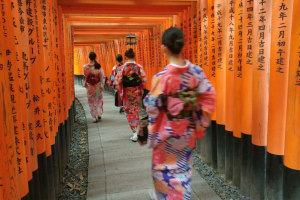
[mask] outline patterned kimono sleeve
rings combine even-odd
[[[145,98],[144,102],[149,117],[148,132],[148,140],[147,144],[149,148],[154,148],[160,141],[158,129],[159,129],[159,122],[160,122],[159,118],[161,115],[161,106],[162,104],[159,95],[162,94],[161,85],[161,77],[154,77],[152,80],[152,85],[151,90],[147,96]]]
[[[114,79],[116,75],[116,66],[114,66],[112,70],[111,76],[112,75]],[[113,81],[113,80],[112,79],[112,81]]]
[[[83,73],[84,77],[83,84],[84,87],[87,87],[86,79],[88,75],[88,74],[87,70],[88,72],[87,67],[85,64],[83,67]]]
[[[88,74],[87,73],[87,66],[85,64],[83,67],[83,74],[86,78]]]
[[[197,116],[196,123],[196,135],[199,139],[203,138],[205,134],[205,130],[210,126],[211,118],[215,109],[216,97],[216,93],[211,83],[206,77],[203,71],[200,67],[196,66],[195,68],[195,72],[197,76],[199,82],[198,91],[198,99],[197,97],[198,103],[198,107],[196,113],[196,118]]]
[[[114,75],[114,79],[112,83],[112,85],[116,90],[117,85],[116,87],[117,84],[117,81],[116,81],[118,74],[119,70],[120,71],[119,69],[117,73],[117,67],[116,69],[112,71],[113,75]]]
[[[124,67],[120,69],[119,69],[116,75],[114,83],[116,90],[119,91],[120,96],[122,99],[123,95],[123,89],[122,80],[124,72]]]
[[[140,67],[140,73],[142,81],[141,89],[143,90],[144,88],[145,90],[146,84],[147,79],[146,74],[142,66],[138,66]]]
[[[109,86],[115,86],[113,85],[116,74],[116,66],[114,66],[112,70],[111,74],[108,78],[107,83]]]

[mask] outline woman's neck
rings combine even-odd
[[[127,62],[135,62],[135,60],[133,59],[128,59]]]
[[[180,66],[184,66],[186,63],[184,58],[183,60],[182,54],[180,54],[175,56],[173,55],[168,57],[169,61],[170,64],[174,64]]]

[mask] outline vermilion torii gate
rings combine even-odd
[[[133,32],[138,38],[138,44],[133,47],[137,55],[137,61],[144,66],[148,80],[146,88],[150,89],[152,76],[163,69],[167,62],[160,49],[162,32],[173,25],[184,30],[186,42],[185,57],[203,68],[217,90],[217,106],[212,125],[205,139],[199,142],[197,149],[203,160],[222,173],[247,196],[253,199],[300,199],[300,193],[300,55],[300,0],[128,0],[40,0],[0,0],[1,7],[0,38],[0,160],[0,199],[55,199],[61,190],[61,180],[67,159],[67,154],[72,133],[72,126],[74,114],[74,71],[77,76],[82,74],[82,66],[87,60],[87,54],[92,50],[96,52],[107,77],[115,63],[114,59],[116,54],[123,54],[128,47],[125,41],[125,36]]]

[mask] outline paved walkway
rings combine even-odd
[[[129,139],[131,131],[124,115],[119,114],[118,108],[114,107],[113,97],[109,94],[104,93],[104,113],[102,121],[96,124],[94,123],[89,111],[88,103],[86,95],[85,88],[76,85],[76,96],[82,104],[86,114],[88,126],[89,144],[89,154],[90,152],[88,179],[89,183],[88,188],[88,200],[149,200],[148,190],[152,188],[151,167],[151,150],[140,146],[136,143],[132,143]],[[219,197],[215,194],[198,174],[194,170],[193,185],[193,191],[192,200],[219,200]]]

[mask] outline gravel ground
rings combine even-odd
[[[196,153],[194,153],[193,159],[194,165],[194,169],[196,169],[204,179],[220,198],[224,200],[249,200],[251,199],[240,194],[239,189],[233,186],[223,178],[212,168],[202,161]]]
[[[74,128],[74,133],[71,145],[70,153],[70,159],[65,172],[63,187],[63,191],[58,200],[84,200],[86,199],[88,183],[88,166],[89,158],[88,141],[87,126],[85,113],[83,108],[79,101],[76,99],[75,103],[76,105],[76,112]]]

